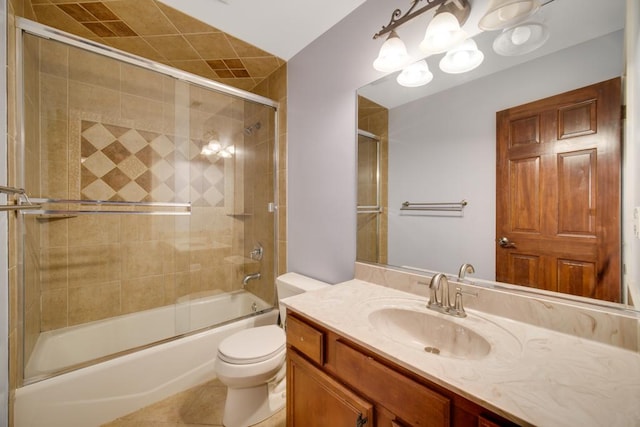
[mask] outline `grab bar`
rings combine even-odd
[[[454,211],[461,212],[468,203],[466,200],[463,200],[459,202],[449,202],[431,203],[411,202],[405,201],[400,209],[401,210],[417,210],[440,211]]]

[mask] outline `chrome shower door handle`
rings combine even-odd
[[[507,237],[503,236],[498,241],[499,245],[503,248],[516,248],[515,243],[510,241]]]

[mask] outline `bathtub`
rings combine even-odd
[[[26,367],[29,373],[35,376],[132,348],[198,329],[212,323],[223,325],[146,348],[30,384],[16,390],[14,410],[15,427],[97,426],[184,390],[214,378],[214,363],[217,347],[222,339],[241,329],[276,323],[278,312],[260,299],[245,291],[235,291],[168,307],[164,307],[42,334]],[[241,320],[230,321],[244,316]]]

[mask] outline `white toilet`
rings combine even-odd
[[[224,427],[246,427],[257,423],[267,418],[284,407],[285,403],[286,345],[286,336],[284,331],[279,325],[269,325],[242,330],[224,339],[219,345],[215,367],[217,378],[228,387],[223,418]],[[294,273],[287,273],[276,278],[277,295],[279,300],[305,292],[327,286],[328,284]],[[284,325],[285,308],[280,306],[281,321]]]

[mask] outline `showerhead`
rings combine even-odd
[[[254,124],[244,128],[244,133],[246,136],[250,136],[252,135],[254,130],[259,130],[261,127],[261,122],[256,122]]]

